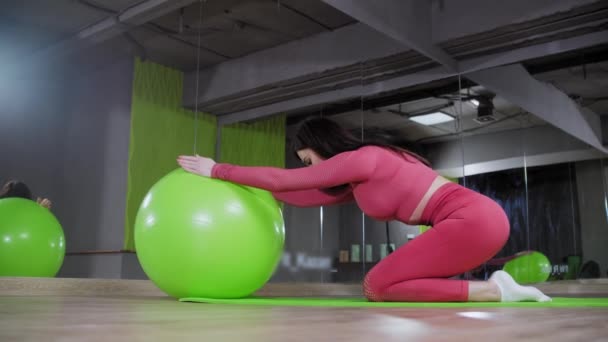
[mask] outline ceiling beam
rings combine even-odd
[[[450,71],[456,71],[458,67],[457,62],[438,46],[434,44],[432,38],[431,1],[425,0],[384,0],[380,1],[358,0],[322,0],[326,3],[359,21],[403,44],[407,48],[412,49],[444,66]]]
[[[303,78],[312,77],[326,71],[405,52],[410,50],[395,40],[363,23],[356,23],[336,30],[294,41],[275,47],[223,62],[196,72],[187,73],[184,78],[184,93],[183,106],[193,108],[198,99],[199,108],[204,108],[210,104],[253,94]],[[576,7],[596,3],[598,0],[521,0],[499,1],[461,0],[457,1],[426,1],[432,3],[431,20],[433,29],[431,43],[437,44],[467,36],[490,31],[515,23],[525,22],[561,12],[565,13]],[[385,3],[385,0],[368,0],[369,3]],[[198,95],[195,91],[197,78],[200,86]],[[465,65],[470,70],[475,66]]]
[[[608,151],[602,144],[601,131],[601,124],[599,115],[586,108],[580,107],[566,94],[550,84],[542,82],[536,79],[520,64],[516,64],[477,71],[464,76],[479,84],[515,105],[533,114],[569,134],[605,153]]]
[[[324,92],[322,93],[279,102],[264,106],[219,116],[218,123],[223,125],[243,121],[249,121],[270,115],[320,106],[324,104],[339,101],[343,101],[351,99],[362,98],[369,95],[376,94],[402,88],[425,83],[456,75],[447,71],[442,67],[437,67],[432,69],[422,71],[407,75],[383,81]]]
[[[511,0],[507,1],[491,0],[460,0],[456,1],[442,0],[427,1],[432,3],[432,14],[433,42],[437,44],[460,38],[514,25],[520,25],[528,21],[558,13],[566,13],[571,10],[587,6],[594,6],[603,7],[602,0]],[[385,0],[376,0],[373,2],[382,2]],[[526,29],[520,26],[516,29]]]
[[[241,121],[253,120],[262,117],[303,108],[319,106],[325,103],[342,101],[356,97],[365,97],[429,82],[458,75],[456,72],[450,72],[441,67],[434,68],[365,85],[357,86],[326,92],[319,94],[279,102],[269,105],[231,113],[219,116],[218,120],[222,125]],[[536,58],[575,50],[608,43],[608,30],[584,35],[540,44],[490,55],[462,61],[461,64],[469,70],[479,70],[477,65],[482,65],[486,69]]]
[[[404,48],[391,39],[363,24],[358,23],[340,28],[334,31],[323,33],[250,54],[244,57],[233,59],[202,70],[198,73],[192,72],[184,75],[184,95],[183,106],[192,108],[198,100],[199,106],[221,100],[229,96],[243,96],[252,90],[267,86],[280,84],[280,82],[317,74],[330,70],[356,64],[367,60],[385,57],[404,51]],[[199,83],[199,93],[197,97],[195,85],[198,77]],[[366,45],[365,49],[361,49],[363,41]]]
[[[590,47],[608,43],[608,30],[604,30],[598,32],[590,33],[570,38],[562,39],[541,44],[533,45],[500,53],[477,57],[465,60],[459,63],[461,73],[467,73],[490,68],[497,66],[515,63],[533,58],[537,58]]]
[[[55,61],[80,50],[103,42],[126,32],[134,27],[139,26],[170,12],[189,5],[197,1],[195,0],[146,0],[120,13],[108,17],[79,31],[67,38],[35,54],[25,61],[30,65],[36,65],[45,64],[50,61]]]

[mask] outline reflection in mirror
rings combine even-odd
[[[536,267],[549,280],[572,279],[595,276],[601,273],[605,253],[592,237],[605,236],[606,222],[605,197],[605,163],[600,153],[574,137],[483,87],[463,80],[463,89],[457,86],[437,88],[443,91],[429,91],[423,96],[402,95],[403,100],[375,106],[373,99],[356,109],[334,104],[324,115],[349,128],[362,129],[363,137],[368,129],[381,128],[397,132],[410,144],[409,148],[430,160],[434,169],[444,177],[490,197],[504,209],[509,219],[511,230],[510,237],[502,250],[480,266],[458,276],[467,279],[486,279],[495,270],[502,268],[511,261],[534,252],[540,253],[550,264]],[[318,248],[323,256],[331,259],[331,266],[324,276],[323,282],[361,282],[366,273],[393,250],[409,242],[430,228],[423,225],[407,225],[397,221],[381,222],[364,215],[354,202],[335,206],[325,206],[318,212],[306,214],[307,217],[320,217],[316,228],[322,238]]]
[[[543,121],[543,125],[527,132],[524,141],[528,179],[529,204],[530,250],[538,251],[546,255],[551,263],[550,280],[567,280],[606,277],[608,273],[608,229],[606,191],[606,155],[566,131],[585,126],[586,122],[576,121],[562,130]],[[569,66],[537,73],[534,77],[541,81],[550,84],[573,100],[581,111],[600,114],[608,112],[608,86],[606,82],[606,73],[608,69],[606,63],[585,63],[583,58]],[[532,121],[542,121],[534,115],[530,114],[525,119]],[[571,118],[575,113],[568,113]]]

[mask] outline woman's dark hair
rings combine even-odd
[[[427,166],[431,166],[428,160],[411,151],[410,143],[395,132],[373,127],[365,128],[362,135],[360,129],[348,130],[330,119],[319,117],[314,117],[305,120],[300,124],[292,144],[293,151],[296,152],[303,149],[310,148],[323,158],[328,159],[340,153],[356,150],[362,147],[372,145],[386,148],[401,153],[407,154],[417,159]],[[332,194],[347,187],[348,184],[328,189]]]
[[[11,180],[4,185],[0,191],[0,198],[5,198],[16,197],[28,199],[32,200],[32,194],[28,186],[24,183],[20,181],[15,180]]]
[[[307,148],[310,148],[322,157],[328,159],[340,153],[350,151],[356,150],[364,146],[372,145],[387,148],[401,153],[405,153],[419,160],[426,165],[430,167],[430,163],[424,158],[410,150],[410,143],[394,132],[373,127],[363,129],[363,134],[357,134],[360,129],[349,130],[329,119],[317,117],[307,119],[301,123],[298,129],[292,145],[294,152]]]

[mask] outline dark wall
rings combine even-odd
[[[575,169],[573,163],[566,163],[545,166],[531,167],[525,169],[513,169],[465,177],[467,187],[479,192],[495,200],[504,209],[508,216],[511,224],[511,235],[506,245],[497,256],[508,256],[518,252],[530,249],[539,251],[546,255],[553,263],[561,263],[563,258],[569,255],[573,255],[581,250],[580,239],[580,225],[575,173]]]

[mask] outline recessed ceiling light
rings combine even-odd
[[[409,119],[420,124],[428,126],[435,125],[455,120],[453,117],[442,112],[435,112],[432,113],[410,117]]]

